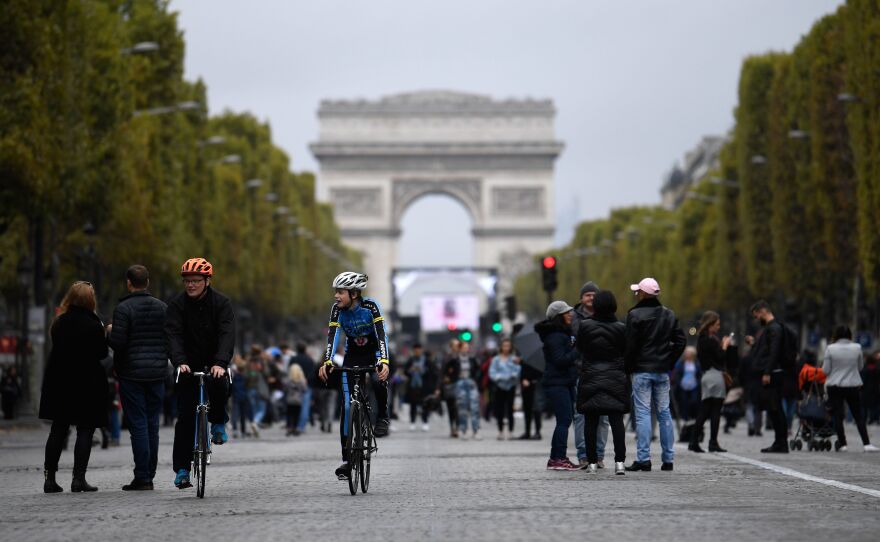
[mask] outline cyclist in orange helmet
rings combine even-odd
[[[208,419],[211,424],[212,443],[220,445],[228,441],[225,424],[228,420],[226,405],[229,395],[229,383],[227,371],[234,352],[234,313],[230,299],[210,286],[214,268],[205,258],[191,258],[180,267],[185,290],[170,300],[167,308],[165,329],[167,337],[171,362],[181,372],[177,390],[178,411],[173,450],[173,468],[176,474],[175,484],[180,490],[191,486],[189,474],[195,424],[195,412],[198,399],[197,381],[189,375],[192,371],[209,373],[212,378],[206,378],[206,384],[210,405]]]

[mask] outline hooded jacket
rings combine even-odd
[[[576,347],[583,359],[581,369],[576,406],[579,413],[595,413],[603,415],[629,412],[631,391],[628,378],[625,371],[624,357],[626,345],[626,326],[612,316],[594,316],[582,322],[576,341]]]
[[[577,379],[577,363],[579,356],[572,343],[572,337],[569,330],[549,320],[545,320],[534,325],[534,329],[543,342],[543,352],[546,365],[542,380],[543,386],[575,386]]]
[[[669,372],[686,347],[686,338],[673,311],[665,307],[655,298],[648,298],[639,302],[629,311],[626,321],[626,348],[625,359],[628,372],[663,373]]]

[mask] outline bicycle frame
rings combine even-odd
[[[197,377],[199,381],[199,400],[196,407],[196,412],[194,438],[194,444],[193,449],[194,453],[198,453],[198,437],[200,429],[207,431],[207,428],[199,428],[199,415],[201,412],[205,412],[207,417],[209,406],[206,399],[206,390],[204,380],[206,373],[202,372],[194,372],[193,376]],[[211,442],[209,437],[206,441],[207,450],[204,452],[208,454],[208,464],[210,464]]]
[[[375,437],[372,437],[372,429],[373,425],[371,416],[372,412],[370,403],[366,393],[361,386],[362,380],[375,369],[371,367],[337,367],[333,370],[339,370],[344,373],[348,373],[352,375],[353,383],[352,391],[349,395],[349,405],[357,404],[362,407],[370,429],[371,440],[373,444],[369,449],[363,449],[357,448],[354,450],[360,450],[371,454],[377,452],[378,449],[375,445]],[[353,451],[349,448],[349,452]]]

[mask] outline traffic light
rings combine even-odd
[[[552,294],[556,290],[558,285],[557,278],[557,259],[551,255],[543,257],[541,264],[542,264],[542,276],[543,288],[548,294]]]
[[[459,339],[464,342],[469,342],[473,339],[473,335],[470,330],[465,330],[459,334]]]
[[[510,295],[504,298],[505,310],[506,316],[508,320],[513,321],[516,319],[517,309],[516,298],[514,295]]]
[[[496,310],[497,311],[490,311],[489,315],[489,319],[491,331],[497,334],[501,333],[503,329],[500,312]]]

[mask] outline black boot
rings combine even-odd
[[[688,450],[697,453],[705,453],[705,450],[701,448],[698,438],[701,431],[698,431],[696,426],[693,426],[692,428],[690,441],[689,442]]]
[[[63,491],[63,488],[56,483],[55,477],[56,471],[44,470],[44,493],[58,493]]]
[[[75,474],[72,481],[71,486],[71,492],[94,492],[98,490],[98,488],[89,484],[85,479],[85,473],[80,474]]]
[[[708,451],[711,452],[719,453],[723,453],[727,452],[727,450],[722,448],[717,442],[710,442],[708,447]]]

